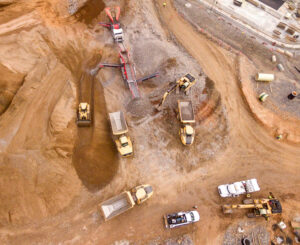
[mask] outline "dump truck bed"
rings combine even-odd
[[[183,123],[195,123],[195,119],[194,114],[192,103],[191,101],[182,101],[178,100],[178,105],[180,121]]]
[[[100,204],[101,210],[104,216],[105,220],[108,220],[126,211],[131,208],[135,205],[134,200],[133,200],[131,195],[130,192],[124,192],[119,195],[107,200]]]
[[[110,120],[112,129],[114,135],[120,135],[128,132],[128,128],[126,122],[123,112],[119,111],[117,112],[109,113]]]

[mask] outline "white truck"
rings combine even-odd
[[[250,180],[235,182],[231,184],[227,184],[218,186],[218,191],[221,197],[236,197],[242,194],[245,194],[260,191],[260,188],[258,184],[256,179],[248,179]]]
[[[115,42],[120,43],[122,43],[124,41],[123,30],[122,28],[114,29],[114,28],[110,31],[112,31],[113,38]]]
[[[108,220],[130,209],[136,205],[134,204],[140,204],[149,199],[152,195],[153,194],[153,190],[151,186],[147,184],[143,185],[141,185],[134,188],[129,191],[126,191],[101,203],[100,208],[105,219],[106,220]]]
[[[196,211],[188,211],[184,212],[181,212],[170,214],[164,216],[165,227],[168,228],[173,228],[197,222],[200,220],[200,216],[198,212]]]

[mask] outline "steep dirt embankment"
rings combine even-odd
[[[46,24],[42,24],[44,10],[48,7],[49,13],[56,13],[49,3],[39,3],[28,1],[21,12],[22,2],[11,5],[0,12],[0,71],[3,76],[0,80],[1,95],[0,108],[1,112],[0,121],[0,225],[15,224],[20,224],[52,215],[69,205],[73,198],[78,195],[81,190],[81,177],[72,164],[73,151],[77,136],[77,128],[75,121],[77,102],[76,87],[85,66],[85,61],[100,50],[95,44],[86,29],[86,25],[79,23],[69,23],[60,27],[49,19],[45,20]],[[100,119],[98,127],[105,128],[93,135],[93,149],[87,154],[92,155],[96,152],[107,151],[113,147],[102,147],[97,140],[107,136],[105,113],[103,110],[101,115],[97,114]],[[101,101],[98,105],[103,105],[103,95],[99,87],[97,95]],[[101,156],[97,156],[93,164],[101,163]],[[84,18],[86,11],[77,16]],[[96,9],[100,12],[103,8],[104,4],[99,3],[102,9]],[[87,162],[82,162],[83,167]],[[107,183],[107,179],[103,182]]]
[[[284,113],[277,110],[279,113],[272,112],[263,104],[272,103],[267,100],[266,102],[262,103],[258,100],[253,88],[250,80],[257,72],[257,68],[248,61],[246,57],[240,55],[239,60],[239,66],[238,66],[240,77],[240,81],[243,94],[250,108],[257,120],[267,127],[273,134],[281,134],[289,141],[295,143],[300,143],[300,120],[295,117],[288,115],[284,115]]]
[[[244,57],[241,63],[236,55],[225,50],[216,43],[208,42],[205,36],[195,33],[197,33],[193,26],[189,25],[182,17],[178,15],[172,4],[172,1],[167,1],[167,8],[164,9],[160,7],[159,15],[166,24],[167,28],[167,32],[171,32],[176,38],[176,40],[184,46],[187,50],[201,65],[206,74],[216,83],[216,86],[223,96],[224,101],[227,106],[227,109],[231,110],[234,107],[238,106],[237,102],[240,101],[240,94],[243,95],[248,105],[243,109],[251,112],[258,121],[263,124],[268,131],[273,135],[275,131],[282,133],[289,142],[299,143],[299,120],[291,117],[285,118],[278,114],[266,109],[262,106],[258,104],[256,97],[253,92],[250,92],[250,88],[246,82],[252,74],[248,72],[246,67],[251,66],[250,62]],[[232,120],[242,120],[238,117],[242,114],[236,114]],[[242,77],[245,82],[240,87],[240,77]],[[244,118],[246,123],[248,121]],[[208,57],[214,57],[209,59]]]

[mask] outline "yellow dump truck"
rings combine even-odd
[[[192,102],[188,100],[178,100],[178,104],[179,118],[181,125],[179,134],[182,142],[185,145],[190,145],[193,143],[195,135],[195,131],[193,127],[192,126],[195,122],[195,118],[193,109]]]
[[[77,113],[77,125],[80,126],[90,126],[91,124],[91,115],[90,108],[89,104],[85,102],[81,102],[79,105]]]
[[[109,115],[113,136],[114,140],[118,150],[121,155],[121,156],[125,157],[130,156],[133,154],[133,148],[131,140],[129,136],[127,136],[128,130],[127,124],[123,113],[124,112],[118,111],[117,112],[109,113]]]
[[[140,204],[144,202],[149,199],[152,195],[153,194],[153,190],[151,186],[147,184],[143,185],[141,185],[136,187],[129,191],[126,191],[116,196],[105,201],[100,204],[100,208],[105,220],[108,220],[113,218],[130,209],[136,205],[134,204]]]

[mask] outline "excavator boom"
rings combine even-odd
[[[119,6],[115,6],[111,12],[111,8],[107,7],[106,9],[105,7],[105,11],[110,20],[112,24],[117,24],[115,23],[119,21],[120,12],[120,8]]]
[[[252,213],[248,213],[248,217],[252,217],[261,216],[267,219],[271,215],[277,214],[281,214],[282,212],[282,208],[279,200],[274,198],[275,197],[271,197],[268,199],[263,199],[265,198],[259,199],[247,199],[243,200],[243,204],[226,204],[222,206],[224,214],[229,214],[233,212],[233,209],[252,209]]]
[[[174,91],[179,85],[179,83],[178,85],[177,83],[173,85],[168,91],[164,93],[162,100],[160,102],[157,107],[157,110],[160,110],[164,103],[168,95]]]

